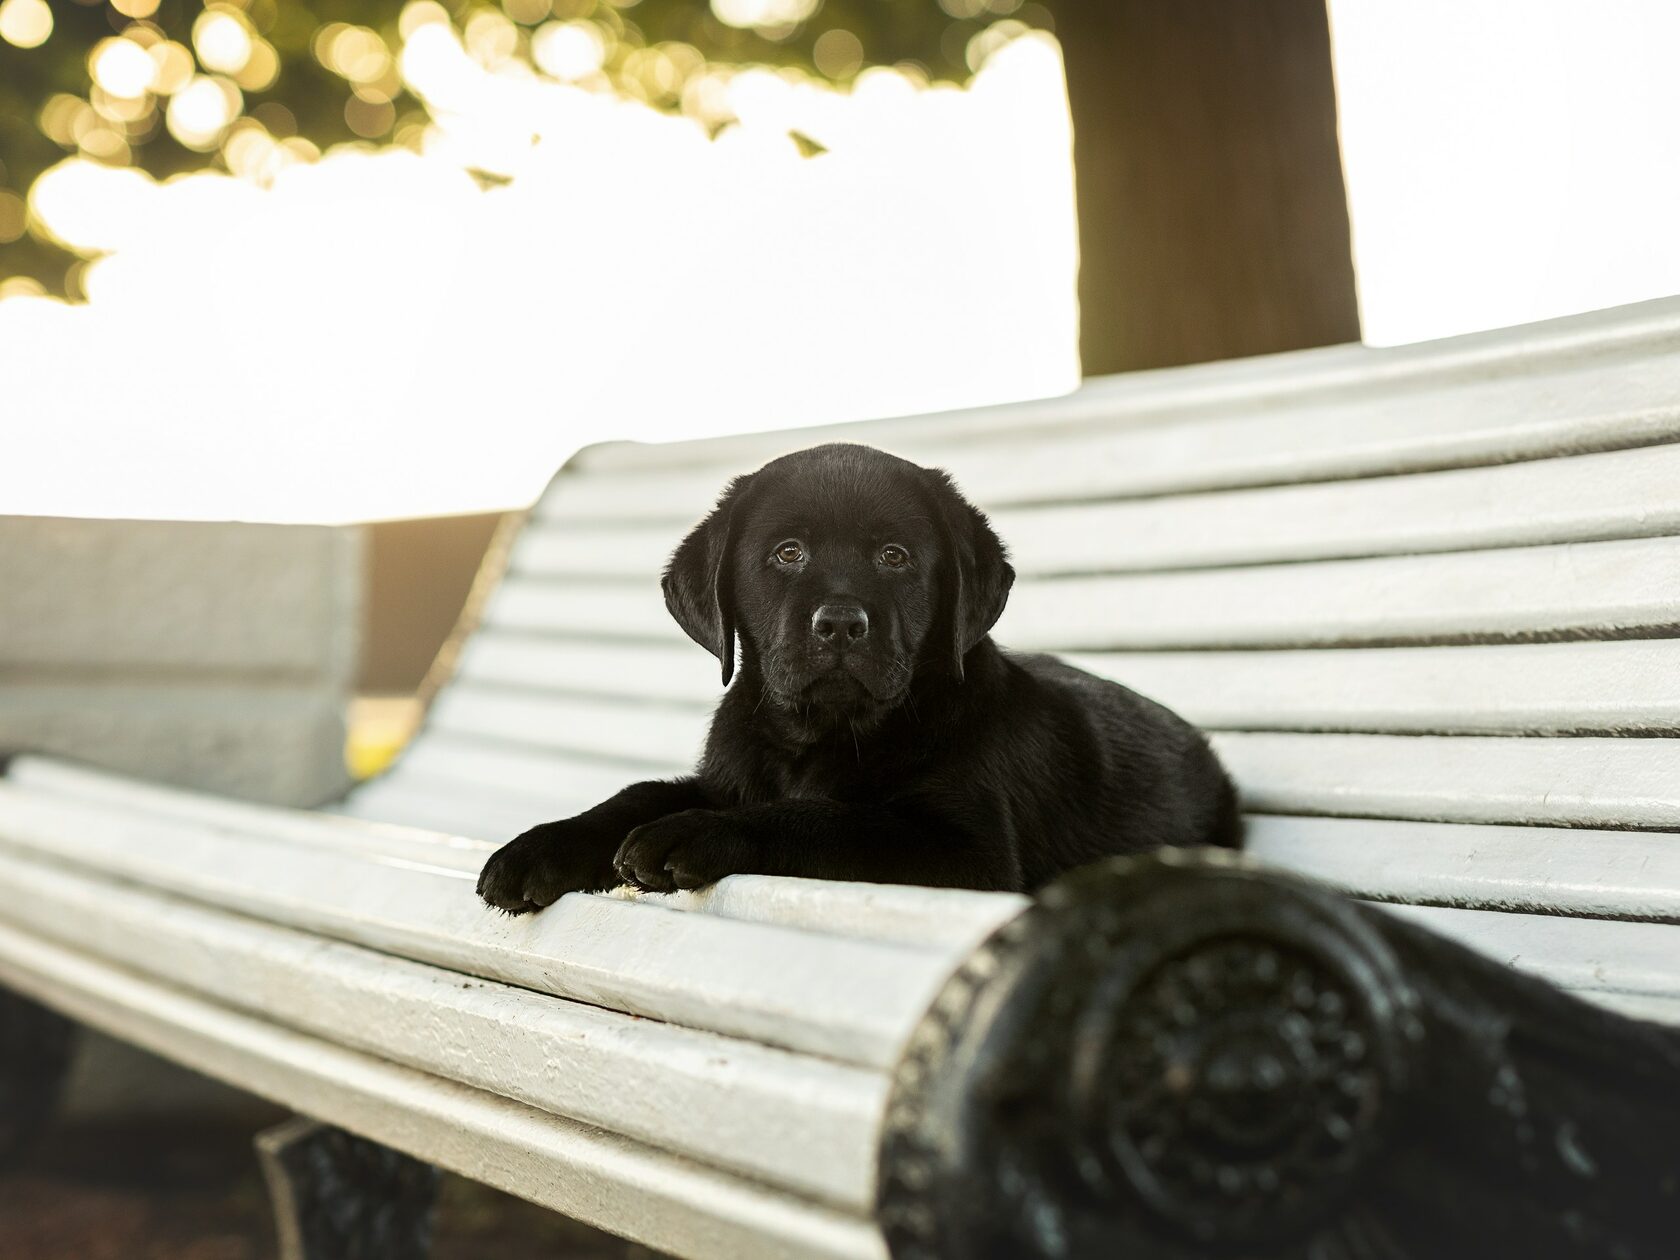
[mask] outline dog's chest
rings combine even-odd
[[[785,762],[776,768],[776,793],[781,799],[804,800],[844,800],[856,797],[879,795],[879,777],[872,768],[853,760],[846,760],[826,755],[809,755]]]

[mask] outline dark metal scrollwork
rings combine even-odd
[[[1372,907],[1224,854],[1167,854],[1105,863],[1065,877],[990,939],[950,980],[909,1043],[895,1080],[883,1142],[877,1213],[895,1260],[1283,1257],[1445,1260],[1482,1255],[1671,1257],[1680,1231],[1680,1034],[1593,1008]]]

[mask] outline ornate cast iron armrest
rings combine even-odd
[[[913,1036],[897,1072],[882,1144],[878,1212],[895,1260],[1253,1257],[1675,1257],[1680,1240],[1680,1031],[1608,1013],[1368,905],[1223,854],[1174,853],[1100,864],[1065,877],[989,940],[949,982]]]

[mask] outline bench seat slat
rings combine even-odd
[[[1011,893],[984,893],[959,889],[835,882],[789,877],[732,875],[701,891],[654,895],[620,887],[607,895],[637,901],[651,900],[667,908],[931,948],[953,950],[953,957],[965,956],[988,935],[1027,907],[1028,897]]]
[[[1467,550],[1680,534],[1680,444],[1443,472],[1099,503],[1071,503],[998,509],[990,515],[1022,576],[1139,571]],[[534,522],[513,553],[512,572],[553,579],[650,577],[662,568],[692,518],[676,512],[666,523]]]
[[[570,895],[540,915],[515,919],[487,913],[476,897],[471,874],[394,859],[316,850],[234,831],[190,830],[168,821],[37,798],[0,783],[0,842],[196,900],[461,972],[653,1018],[873,1067],[892,1064],[908,1028],[956,962],[949,950],[922,949],[670,910],[601,896]]]
[[[662,1018],[686,1014],[683,1023],[881,1068],[889,1067],[898,1046],[960,953],[859,948],[865,943],[811,933],[814,967],[800,959],[802,933],[785,932],[609,898],[572,895],[539,916],[510,926],[545,937],[543,975],[530,965],[522,968],[529,987]],[[1662,924],[1616,923],[1451,908],[1428,921],[1449,935],[1573,990],[1673,995],[1680,990],[1680,928]],[[359,879],[433,923],[449,919],[415,871],[381,867],[361,872],[329,868],[292,849],[293,879],[278,879],[258,852],[243,850],[251,881],[265,885],[261,898],[223,879],[215,893],[232,908],[280,922],[301,916],[305,928],[483,977],[511,980],[506,920],[478,936],[457,931],[447,943],[419,946],[423,930],[392,911],[377,926],[345,925],[320,908],[295,917],[295,900],[330,877]],[[678,973],[685,957],[704,959],[706,975],[667,975],[667,983],[686,984],[699,1002],[647,1001],[646,971],[638,985],[633,972],[670,963]],[[100,870],[175,891],[196,881],[151,861],[120,862],[109,852],[98,854]],[[781,977],[804,989],[804,1007],[820,1006],[829,1016],[827,1035],[812,1041],[810,1008],[764,1017],[766,988],[788,1001]],[[88,862],[68,845],[32,846],[9,801],[0,817],[0,833],[20,852],[46,852],[51,860]],[[887,954],[893,967],[920,972],[912,994],[886,981],[890,968],[870,965],[870,955]],[[671,923],[725,927],[732,935],[727,949],[696,934],[669,931]],[[749,958],[747,983],[710,974],[728,966],[732,950]],[[611,983],[592,987],[576,973],[602,967],[604,958],[617,967]],[[654,916],[634,921],[590,913],[605,907]],[[857,1000],[845,984],[861,975],[873,991]],[[849,1011],[848,1027],[834,1029],[835,1006]],[[188,853],[177,830],[174,847],[182,857],[204,857]],[[862,1054],[835,1054],[837,1046],[862,1047]],[[759,965],[764,957],[778,960],[774,969]]]
[[[444,867],[475,875],[496,846],[493,841],[319,812],[285,809],[148,782],[49,757],[29,756],[15,759],[0,785],[15,788],[37,797],[83,807],[103,807],[153,819],[179,822],[191,830],[227,830],[328,850],[408,860],[427,865]]]
[[[567,1002],[433,968],[79,873],[17,858],[0,849],[0,878],[14,894],[0,912],[13,926],[310,1034],[610,1130],[758,1180],[863,1213],[871,1203],[874,1130],[885,1102],[886,1076],[758,1045]]]
[[[842,935],[962,952],[1028,904],[1018,895],[950,889],[742,875],[729,877],[704,891],[648,895],[621,888],[612,895],[671,908]],[[475,877],[484,860],[501,842],[310,812],[291,811],[137,781],[48,758],[28,757],[14,761],[7,778],[12,785],[49,796],[109,805],[151,817],[330,849],[453,869]]]
[[[1212,740],[1240,786],[1245,808],[1256,812],[1585,827],[1680,829],[1680,738],[1529,738],[1227,733]]]
[[[0,923],[0,983],[53,1007],[70,1017],[248,1091],[583,1221],[695,1260],[888,1260],[878,1232],[868,1221],[676,1157],[616,1135],[247,1015]]]

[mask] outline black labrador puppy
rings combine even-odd
[[[667,607],[686,633],[720,660],[725,684],[740,671],[716,710],[699,767],[687,778],[636,783],[583,814],[529,830],[490,857],[477,886],[488,903],[515,914],[542,908],[566,893],[629,884],[655,892],[698,888],[736,872],[1008,890],[1032,890],[1066,869],[1103,857],[1173,845],[1238,845],[1240,825],[1233,788],[1201,734],[1171,711],[1127,689],[1044,655],[1007,655],[987,634],[1003,610],[1014,576],[997,535],[944,474],[867,447],[835,443],[788,455],[730,483],[714,511],[678,547],[662,580]]]

